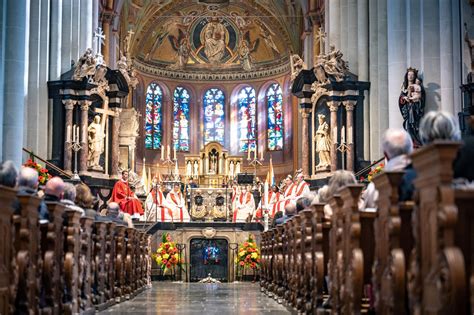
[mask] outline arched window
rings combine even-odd
[[[150,83],[147,89],[146,98],[146,106],[145,129],[145,149],[157,149],[161,148],[162,136],[162,91],[160,87],[155,83]]]
[[[174,115],[173,134],[173,141],[176,151],[189,151],[189,108],[190,96],[188,92],[185,88],[181,87],[177,87],[174,91],[174,104],[173,111]]]
[[[237,103],[238,107],[238,128],[239,132],[238,136],[239,142],[239,152],[247,152],[250,147],[250,151],[254,151],[256,146],[256,95],[255,90],[251,87],[245,87],[240,90],[238,97]]]
[[[282,92],[281,88],[279,84],[275,83],[270,86],[267,90],[266,96],[268,111],[267,123],[268,133],[268,137],[267,142],[268,150],[272,150],[274,151],[283,149],[283,113]]]
[[[213,141],[217,141],[224,145],[225,125],[225,112],[224,114],[225,97],[224,93],[219,89],[213,88],[206,91],[204,95],[203,101],[204,111],[204,143],[206,144]]]

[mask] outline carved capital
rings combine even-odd
[[[355,101],[344,101],[343,103],[344,107],[345,105],[346,111],[353,111],[355,106],[357,102]]]
[[[331,112],[337,112],[339,106],[339,102],[337,101],[328,101],[327,104]]]
[[[91,101],[87,100],[83,100],[79,102],[82,111],[88,111],[90,106],[92,103]]]
[[[65,106],[65,109],[68,110],[73,110],[74,106],[77,102],[76,100],[68,99],[64,100],[62,100],[62,102]]]
[[[312,109],[308,108],[304,108],[299,110],[302,116],[302,118],[307,119],[309,118],[312,111]]]

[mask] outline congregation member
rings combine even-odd
[[[122,173],[122,178],[116,182],[113,189],[111,198],[108,202],[117,202],[123,212],[130,214],[134,218],[140,218],[143,214],[143,209],[141,203],[135,194],[132,190],[128,182],[128,178],[129,174],[127,170],[123,170]]]
[[[145,221],[173,222],[173,212],[168,204],[168,201],[163,192],[160,184],[155,179],[153,183],[152,188],[146,199],[145,204]]]
[[[84,214],[84,210],[80,207],[75,204],[76,194],[76,190],[75,186],[71,183],[65,183],[63,197],[61,201],[62,204],[66,205],[67,208],[80,212],[82,217]]]
[[[0,166],[0,185],[7,186],[5,187],[15,188],[17,184],[17,179],[18,173],[17,169],[12,161],[7,160],[3,162]]]
[[[186,207],[185,199],[180,189],[180,183],[175,183],[172,190],[170,191],[166,197],[167,207],[171,208],[172,214],[172,218],[174,222],[190,222],[190,216]]]

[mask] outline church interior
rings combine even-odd
[[[42,0],[0,0],[0,314],[75,314],[118,313],[143,314],[238,313],[265,314],[474,314],[474,145],[474,0]]]

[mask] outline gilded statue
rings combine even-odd
[[[88,146],[89,150],[88,155],[88,167],[95,170],[103,170],[99,163],[101,154],[104,152],[104,144],[105,134],[101,124],[101,118],[98,114],[94,118],[93,122],[89,125],[88,130]]]
[[[319,157],[319,162],[315,169],[319,170],[326,170],[330,168],[331,163],[330,156],[331,144],[331,140],[329,134],[329,125],[327,124],[325,115],[319,113],[318,117],[318,121],[319,125],[314,139],[316,143],[316,151]]]

